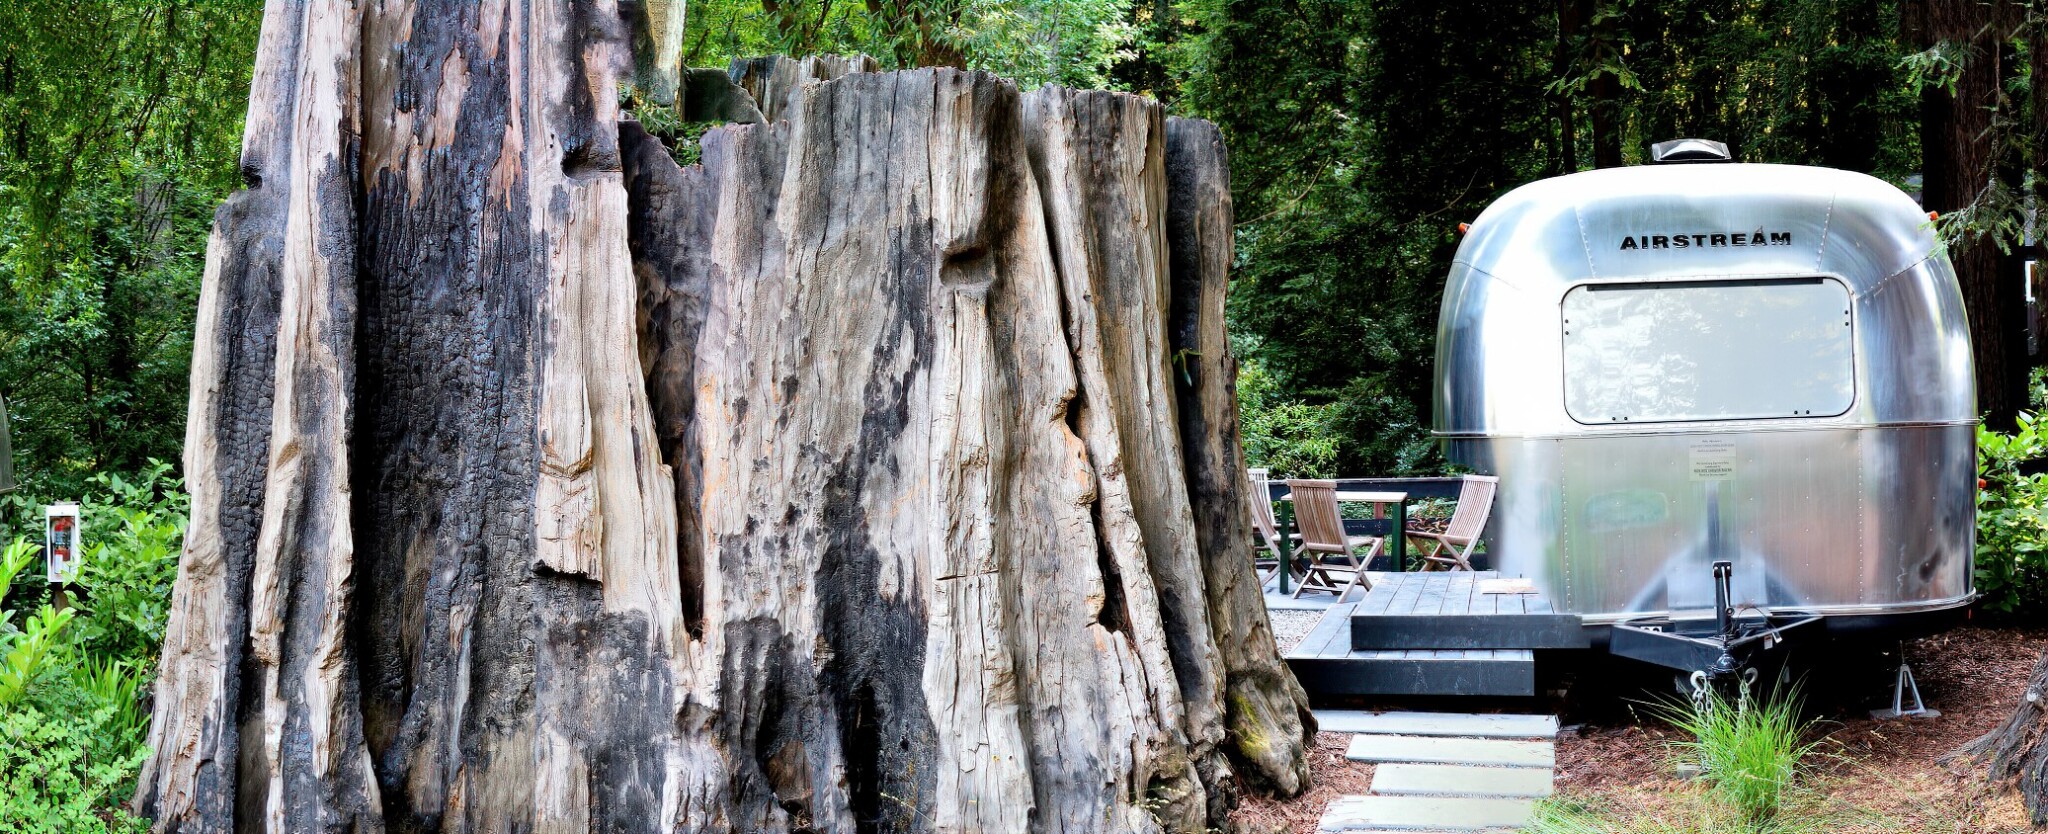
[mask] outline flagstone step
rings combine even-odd
[[[1553,794],[1553,771],[1547,768],[1398,763],[1384,763],[1376,767],[1370,791],[1375,795],[1414,796],[1539,798]]]
[[[1555,738],[1559,729],[1559,720],[1553,715],[1438,713],[1426,712],[1370,712],[1354,710],[1320,710],[1313,712],[1321,731],[1330,732],[1524,739]]]
[[[1512,766],[1550,768],[1555,766],[1555,751],[1553,742],[1439,737],[1407,735],[1356,735],[1347,752],[1347,758],[1360,761]]]
[[[1319,832],[1466,832],[1511,829],[1527,822],[1533,811],[1533,801],[1525,799],[1491,798],[1462,798],[1346,795],[1334,801],[1319,821]]]

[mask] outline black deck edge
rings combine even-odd
[[[1523,697],[1536,695],[1534,658],[1452,659],[1397,659],[1329,657],[1307,658],[1296,657],[1287,661],[1303,688],[1312,695],[1418,695]]]
[[[1520,614],[1394,615],[1353,613],[1350,623],[1350,646],[1355,650],[1398,650],[1421,649],[1458,650],[1508,649],[1586,649],[1593,645],[1580,617],[1570,614]]]

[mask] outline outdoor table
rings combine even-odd
[[[1391,553],[1396,571],[1407,571],[1405,560],[1405,545],[1406,501],[1409,493],[1394,491],[1363,491],[1337,490],[1336,497],[1339,502],[1368,503],[1381,507],[1391,504],[1393,508],[1392,518]],[[1287,575],[1291,570],[1292,553],[1289,557],[1290,563],[1281,572],[1280,586],[1282,594],[1286,592]],[[1279,497],[1281,501],[1292,501],[1291,491]],[[1282,531],[1283,541],[1286,534]]]

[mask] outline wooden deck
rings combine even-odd
[[[1375,584],[1360,602],[1332,605],[1312,631],[1285,658],[1311,695],[1407,695],[1526,696],[1535,695],[1535,649],[1580,649],[1591,645],[1579,617],[1557,612],[1549,600],[1537,593],[1488,593],[1504,588],[1495,572],[1372,573],[1367,576]]]
[[[1351,625],[1351,647],[1355,649],[1577,649],[1591,645],[1579,616],[1558,613],[1551,602],[1539,593],[1487,593],[1503,578],[1493,571],[1388,574],[1374,577],[1375,586],[1354,609]]]

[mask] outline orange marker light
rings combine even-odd
[[[1469,232],[1470,224],[1468,223],[1458,223],[1457,228],[1460,234],[1465,234]]]
[[[1930,221],[1937,221],[1939,217],[1938,211],[1930,211],[1928,214]]]

